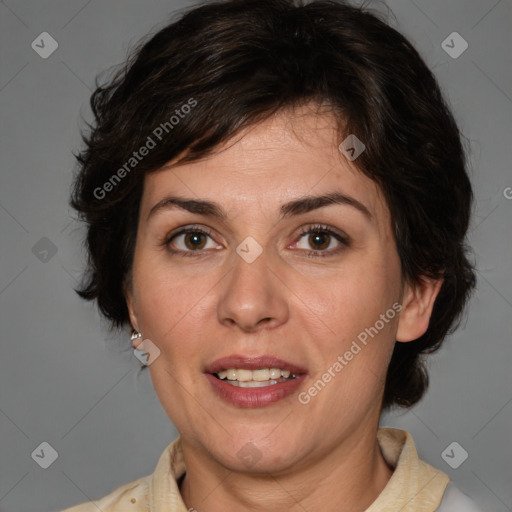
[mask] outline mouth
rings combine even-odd
[[[270,356],[247,357],[235,355],[219,359],[204,368],[204,372],[217,395],[232,404],[242,407],[260,407],[268,405],[282,399],[291,394],[299,387],[306,377],[307,372],[304,368],[276,357]]]

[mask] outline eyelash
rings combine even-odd
[[[326,257],[335,255],[346,247],[350,246],[350,240],[348,236],[341,234],[322,224],[317,224],[305,227],[299,234],[299,240],[305,235],[315,233],[320,233],[327,234],[341,243],[341,247],[329,250],[303,250],[308,257]],[[161,243],[162,246],[166,246],[168,251],[174,254],[178,254],[185,257],[195,257],[202,256],[203,250],[191,251],[185,251],[178,249],[174,249],[170,248],[171,242],[177,237],[183,234],[196,233],[204,235],[212,238],[212,231],[206,228],[195,226],[188,226],[175,233],[168,235]]]

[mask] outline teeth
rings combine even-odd
[[[240,382],[247,382],[253,380],[252,376],[253,374],[252,370],[242,369],[237,369],[235,372],[236,376],[236,380]]]
[[[240,387],[249,388],[267,387],[267,386],[276,384],[280,381],[272,380],[266,380],[268,381],[260,382],[255,381],[245,382],[233,381],[229,381],[229,384]]]
[[[271,379],[275,379],[281,377],[281,370],[279,369],[273,368],[269,370],[269,375]]]
[[[269,369],[258,369],[260,370],[256,370],[252,371],[252,380],[255,381],[268,381],[271,377],[271,373]],[[273,379],[278,378],[281,376],[280,371],[278,377],[274,376]]]
[[[278,368],[264,368],[255,370],[241,369],[236,369],[233,368],[224,370],[217,373],[218,378],[222,380],[226,380],[235,385],[239,385],[242,387],[260,387],[264,385],[275,384],[282,379],[295,378],[296,375],[287,370],[282,370]]]

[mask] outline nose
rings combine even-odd
[[[244,332],[252,332],[264,328],[274,328],[288,321],[289,311],[287,294],[290,293],[275,269],[270,267],[270,263],[265,250],[250,264],[237,254],[234,255],[234,266],[222,282],[217,310],[219,322],[229,327],[236,326]]]

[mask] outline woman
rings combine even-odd
[[[159,400],[181,436],[162,453],[154,473],[117,489],[100,500],[75,507],[67,511],[304,510],[345,511],[477,511],[476,505],[451,484],[447,475],[420,460],[408,432],[379,428],[380,413],[393,406],[410,407],[421,399],[428,383],[423,356],[437,350],[462,313],[475,281],[464,247],[472,196],[459,131],[431,72],[405,38],[369,12],[340,2],[248,1],[231,0],[197,6],[148,40],[109,84],[97,89],[91,100],[96,120],[79,160],[72,203],[88,227],[89,268],[80,295],[96,302],[115,327],[132,326],[132,346],[147,365]]]

